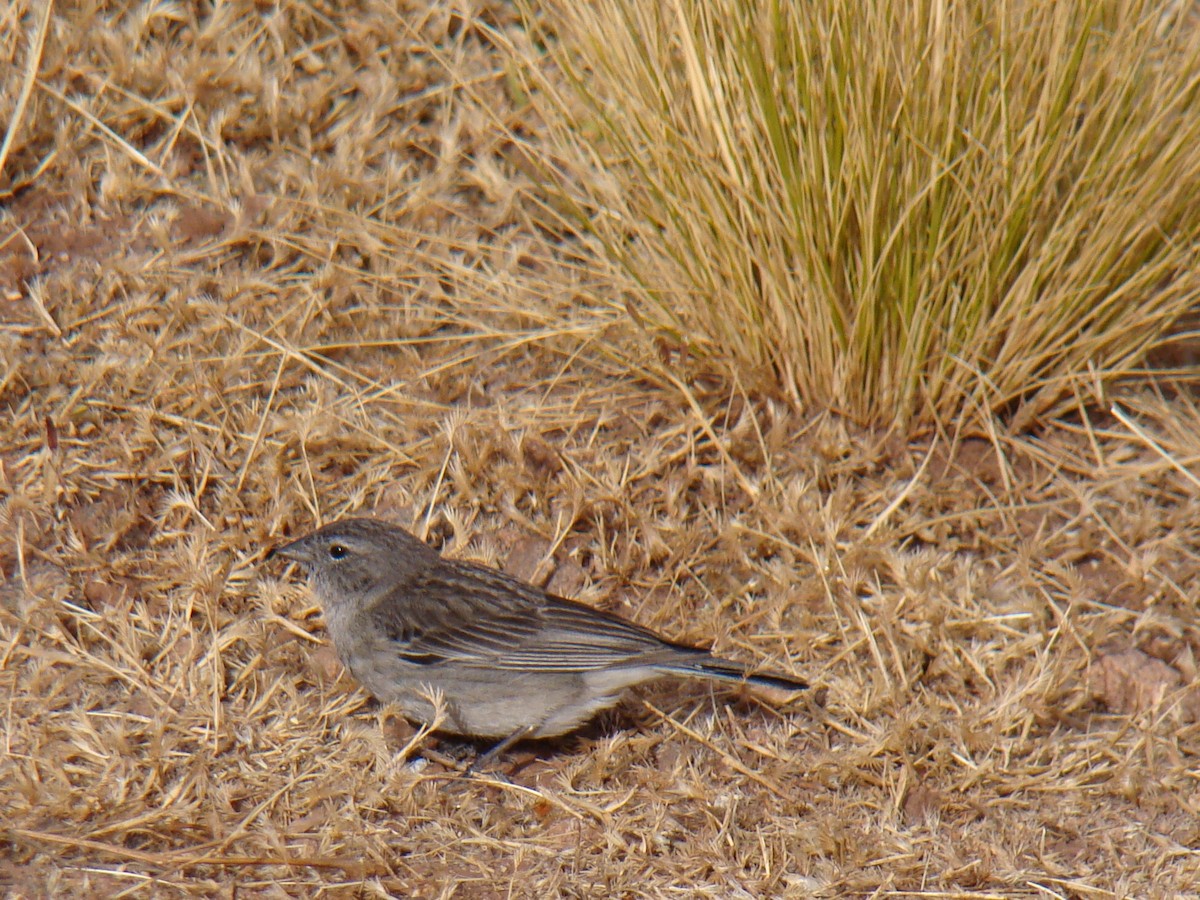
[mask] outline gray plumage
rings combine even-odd
[[[399,527],[377,520],[358,518],[332,523],[275,551],[303,565],[324,613],[338,658],[367,689],[383,702],[396,702],[408,717],[425,724],[433,719],[434,706],[421,695],[431,688],[444,696],[444,731],[483,738],[552,737],[570,732],[618,700],[623,689],[665,675],[747,682],[793,692],[806,687],[805,683],[780,674],[750,674],[742,664],[712,656],[708,651],[668,641],[649,630],[615,615],[549,593],[482,565],[446,558]]]

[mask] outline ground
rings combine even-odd
[[[0,697],[5,711],[0,759],[0,883],[9,896],[675,896],[1170,897],[1196,893],[1200,879],[1196,627],[1200,413],[1186,388],[1155,377],[1081,395],[1076,414],[1015,435],[1003,423],[890,434],[742,390],[702,362],[660,345],[677,385],[636,367],[646,341],[584,238],[547,229],[521,143],[541,140],[539,119],[497,32],[519,41],[520,22],[506,4],[364,3],[224,4],[203,13],[166,3],[112,9],[56,3],[39,50],[36,8],[18,2],[5,15],[5,122],[30,71],[38,76],[4,165],[0,295]],[[643,690],[578,736],[509,753],[498,777],[461,778],[455,765],[464,748],[415,733],[342,674],[325,641],[319,610],[295,573],[264,556],[272,545],[346,513],[378,515],[409,527],[447,553],[480,559],[727,656],[806,677],[816,688],[797,702],[663,682]]]

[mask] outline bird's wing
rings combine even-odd
[[[368,610],[374,625],[384,632],[398,653],[413,662],[432,665],[443,662],[502,669],[577,672],[630,664],[670,663],[707,655],[704,651],[666,642],[651,631],[606,612],[549,594],[495,571],[457,561],[410,582],[381,598]]]

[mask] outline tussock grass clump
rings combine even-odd
[[[551,2],[549,17],[574,94],[552,94],[569,119],[556,130],[559,145],[602,163],[608,178],[581,178],[569,188],[577,212],[633,276],[632,307],[660,338],[733,367],[740,380],[882,425],[1022,407],[1021,425],[1070,397],[1072,381],[1090,369],[1126,373],[1200,295],[1194,260],[1200,225],[1200,117],[1195,116],[1200,36],[1186,17],[1175,19],[1157,2],[869,2],[738,0],[680,0],[670,3],[603,0],[597,3]]]

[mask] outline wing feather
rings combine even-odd
[[[500,573],[465,562],[445,560],[446,564],[424,574],[380,597],[368,612],[375,625],[384,631],[399,655],[421,665],[454,664],[495,669],[579,672],[637,664],[677,664],[708,657],[706,651],[666,642],[649,630],[614,615],[548,593]]]

